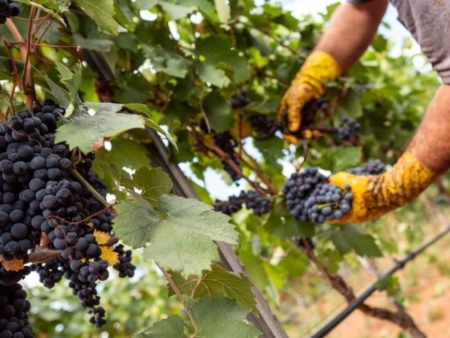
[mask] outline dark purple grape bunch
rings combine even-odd
[[[290,178],[286,181],[282,191],[285,195],[286,205],[289,211],[294,218],[305,222],[309,220],[309,215],[308,210],[305,206],[305,202],[317,186],[323,184],[327,181],[327,178],[319,172],[318,168],[311,167],[306,169],[302,172],[292,174]]]
[[[308,213],[308,217],[312,222],[321,224],[327,221],[331,221],[336,219],[340,219],[351,210],[351,203],[353,199],[353,195],[350,191],[350,185],[345,185],[344,190],[335,185],[329,184],[322,184],[317,187],[306,201],[305,203],[305,207]]]
[[[223,201],[217,200],[214,205],[214,209],[227,215],[231,215],[241,210],[245,203],[246,208],[252,210],[254,215],[261,216],[270,212],[271,208],[271,202],[269,198],[260,194],[258,191],[253,190],[246,192],[242,191],[238,196],[233,195],[229,197],[227,201]]]
[[[7,19],[7,18],[14,17],[18,16],[20,13],[20,8],[18,4],[11,0],[0,0],[0,24],[5,24]]]
[[[214,205],[214,209],[227,215],[231,215],[241,210],[245,201],[245,194],[246,193],[242,192],[237,196],[233,195],[229,197],[227,201],[216,200]]]
[[[249,118],[250,126],[251,124],[252,129],[258,133],[269,134],[272,130],[274,127],[276,122],[267,115],[261,114],[251,114]]]
[[[349,117],[343,117],[339,125],[338,130],[338,134],[339,138],[343,141],[350,141],[357,136],[358,133],[361,127],[361,126],[356,120]]]
[[[251,103],[251,99],[248,97],[248,93],[247,90],[243,90],[240,92],[232,95],[231,101],[231,105],[232,109],[238,109],[246,107],[247,105]]]
[[[385,172],[386,168],[384,163],[381,160],[378,159],[374,160],[370,160],[362,167],[354,168],[346,170],[348,173],[360,176],[379,175]]]
[[[92,315],[91,321],[98,327],[105,323],[105,310],[100,306],[100,298],[97,294],[96,283],[109,278],[108,263],[100,257],[103,248],[97,241],[94,231],[101,231],[113,237],[112,226],[113,216],[94,195],[89,189],[80,183],[72,173],[73,168],[101,195],[106,198],[106,187],[91,169],[95,154],[83,154],[75,167],[71,160],[72,152],[65,143],[55,143],[55,134],[58,118],[66,112],[51,100],[46,100],[42,106],[34,106],[33,112],[24,109],[0,125],[0,253],[3,261],[20,260],[27,262],[29,255],[44,236],[48,241],[48,248],[60,251],[60,257],[52,259],[47,262],[26,266],[21,271],[7,271],[0,262],[0,287],[8,287],[21,280],[33,270],[37,272],[40,280],[46,288],[51,288],[65,277],[69,282],[69,286]],[[116,244],[113,249],[118,254],[119,262],[112,267],[118,271],[120,277],[132,277],[135,269],[131,262],[131,252]],[[21,337],[20,333],[14,333],[14,337]]]
[[[16,283],[6,286],[0,284],[0,338],[34,338],[31,327],[30,327],[27,313],[30,309],[30,303],[26,299],[27,293],[23,290],[21,285]]]
[[[286,182],[283,188],[287,207],[290,213],[296,220],[300,220],[304,222],[311,221],[318,224],[341,218],[350,211],[353,198],[349,184],[345,185],[344,190],[335,185],[329,184],[327,178],[319,172],[318,168],[306,168],[302,173],[294,173]]]
[[[123,245],[120,244],[115,247],[114,251],[118,254],[119,260],[119,262],[114,265],[113,268],[119,272],[119,277],[123,278],[126,277],[133,277],[136,267],[131,263],[132,259],[132,251],[130,250],[125,250]]]
[[[228,132],[221,133],[215,134],[213,139],[216,146],[222,150],[225,154],[229,156],[230,160],[234,162],[239,167],[239,162],[236,155],[235,148],[238,145],[232,135]],[[228,162],[222,160],[222,164],[225,170],[229,175],[233,182],[234,182],[240,179],[239,175]]]
[[[261,216],[270,212],[271,208],[271,203],[270,199],[265,196],[262,195],[258,192],[254,190],[250,191],[245,194],[245,200],[246,208],[248,209],[252,209],[255,216]]]

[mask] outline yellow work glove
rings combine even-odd
[[[353,198],[351,210],[340,219],[329,221],[332,224],[355,223],[362,223],[379,217],[392,210],[402,206],[412,201],[433,182],[437,175],[423,164],[422,162],[409,152],[405,152],[395,165],[383,174],[374,176],[359,176],[343,172],[332,175],[329,179],[330,184],[336,185],[343,189],[346,184],[350,186]]]
[[[325,93],[326,88],[323,83],[325,81],[330,81],[335,79],[339,76],[341,72],[339,64],[335,61],[333,57],[326,53],[321,51],[315,51],[307,58],[302,67],[293,80],[290,87],[284,96],[281,102],[278,113],[278,120],[287,121],[287,128],[290,133],[295,133],[300,129],[302,117],[301,115],[303,107],[310,101],[322,97]],[[288,134],[284,135],[286,141],[296,144],[299,140],[296,136]]]

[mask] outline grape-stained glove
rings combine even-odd
[[[293,80],[290,87],[282,99],[278,113],[278,119],[284,121],[287,119],[287,128],[290,133],[295,133],[300,129],[302,119],[301,114],[302,110],[306,103],[314,99],[318,99],[324,95],[326,89],[322,82],[336,79],[340,74],[340,67],[333,57],[326,53],[321,51],[315,51],[307,58],[302,67]],[[284,136],[289,143],[298,143],[298,138],[292,135],[286,134]]]
[[[353,199],[351,210],[340,219],[330,221],[331,224],[356,223],[362,223],[377,218],[390,211],[406,204],[412,201],[433,182],[437,175],[423,164],[422,162],[409,152],[405,152],[395,165],[383,174],[374,176],[359,176],[343,172],[332,175],[329,179],[330,183],[343,188],[347,183],[350,187],[353,195]]]

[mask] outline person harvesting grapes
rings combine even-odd
[[[345,172],[336,173],[329,178],[329,183],[344,190],[350,190],[353,196],[351,209],[339,218],[327,218],[333,223],[360,223],[371,220],[412,201],[433,182],[436,177],[446,171],[450,166],[450,49],[446,33],[450,28],[450,1],[392,0],[399,13],[399,19],[413,35],[442,81],[424,116],[418,129],[407,149],[394,166],[382,174],[363,176]],[[295,135],[302,123],[301,111],[307,102],[322,97],[326,90],[323,82],[333,80],[348,71],[370,45],[388,5],[388,0],[351,0],[339,7],[334,14],[323,36],[294,79],[282,100],[279,110],[278,118],[286,123],[288,131],[284,136],[287,141],[296,144],[298,140]]]

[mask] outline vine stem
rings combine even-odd
[[[255,160],[243,149],[243,154],[237,154],[238,159],[246,166],[251,170],[255,172],[255,173],[258,177],[267,187],[270,192],[271,195],[277,195],[279,192],[271,183],[268,178],[267,178],[259,167]],[[248,162],[242,155],[245,155],[249,160]]]
[[[168,281],[169,284],[175,293],[180,302],[182,303],[187,314],[196,332],[198,329],[198,325],[191,313],[190,311],[184,303],[184,301],[183,296],[175,283],[167,271],[157,263],[155,261],[155,263],[160,270]]]
[[[265,195],[267,192],[262,188],[255,182],[245,175],[236,163],[224,152],[218,147],[210,142],[208,142],[204,140],[206,146],[211,150],[224,161],[228,163],[230,166],[239,176],[240,177],[244,178],[252,187],[254,189],[260,193],[260,194]]]
[[[26,108],[31,109],[33,105],[35,96],[34,85],[34,81],[32,72],[32,68],[30,63],[29,52],[28,44],[24,40],[22,36],[13,21],[9,17],[6,22],[6,26],[19,46],[19,48],[22,60],[25,64],[22,86],[22,90],[24,91]],[[30,20],[29,27],[28,31],[32,25],[32,20]],[[32,7],[32,14],[33,12],[34,7]],[[30,35],[29,39],[30,41],[31,37]]]
[[[231,168],[237,173],[240,178],[244,178],[252,187],[254,189],[263,195],[268,194],[266,190],[259,186],[259,184],[253,181],[247,176],[245,175],[239,167],[230,157],[230,156],[223,151],[212,142],[206,139],[200,135],[195,131],[195,127],[193,126],[190,131],[196,141],[201,144],[202,148],[206,149],[214,153],[223,161],[230,165]]]
[[[235,141],[238,145],[238,152],[236,152],[236,156],[239,161],[245,166],[252,170],[261,181],[265,184],[271,195],[277,195],[279,192],[271,183],[270,181],[259,167],[255,159],[246,152],[242,145],[242,117],[243,116],[239,115],[239,136],[237,140],[232,136]]]

